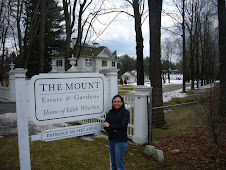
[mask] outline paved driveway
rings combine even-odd
[[[2,104],[1,102],[0,107],[0,114],[9,113],[16,113],[16,104]]]

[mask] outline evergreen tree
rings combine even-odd
[[[30,77],[40,72],[40,43],[39,39],[41,18],[40,15],[40,7],[41,9],[40,1],[36,0],[29,0],[25,2],[25,18],[24,16],[25,25],[24,46],[25,56],[28,58],[24,58],[24,67],[28,69],[27,76]],[[43,72],[47,72],[50,71],[50,56],[61,51],[65,49],[65,41],[62,37],[63,31],[62,21],[63,21],[62,11],[62,7],[58,6],[57,2],[53,0],[45,0],[45,18],[44,47],[44,56],[43,61],[44,67]]]
[[[120,69],[119,74],[119,75],[123,75],[126,71],[129,71],[136,70],[136,60],[133,58],[127,55],[122,55],[124,56],[120,56],[118,62],[118,69]]]

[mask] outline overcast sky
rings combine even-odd
[[[92,41],[95,40],[95,42],[101,44],[99,45],[108,47],[111,52],[115,51],[116,49],[118,56],[120,56],[126,54],[127,54],[132,57],[136,57],[136,49],[135,51],[136,46],[135,33],[134,22],[134,18],[131,17],[124,13],[120,13],[117,17],[105,31],[100,37],[92,39]],[[149,18],[147,17],[142,27],[144,42],[144,57],[149,56]],[[168,26],[172,25],[172,21],[169,17],[163,16],[162,19],[162,25],[164,26]],[[103,16],[103,18],[101,18],[103,23],[107,23],[110,19],[114,18],[115,14],[111,14],[111,16]],[[163,5],[163,9],[169,8],[169,6],[164,3]],[[101,28],[106,27],[99,23],[96,23],[96,26],[103,27]],[[166,34],[161,34],[163,39],[168,36]],[[129,12],[133,14],[133,10],[132,8],[127,10],[129,11]],[[146,6],[146,11],[148,8],[148,6]]]
[[[111,52],[116,51],[117,51],[117,55],[120,56],[126,54],[132,57],[136,58],[136,49],[135,51],[136,46],[135,33],[134,22],[134,18],[124,13],[122,13],[118,15],[116,13],[112,13],[109,15],[104,15],[100,18],[99,19],[100,22],[95,22],[95,26],[97,32],[98,31],[98,27],[100,32],[104,29],[106,30],[99,37],[93,36],[90,42],[87,42],[91,45],[93,41],[100,44],[102,46],[106,46]],[[144,57],[150,56],[149,55],[149,18],[147,17],[142,27],[144,42]],[[162,18],[162,26],[170,26],[172,25],[172,21],[170,17],[167,17],[163,15]],[[7,44],[10,48],[14,49],[14,40],[12,39],[8,39]],[[163,6],[163,10],[167,9],[172,8],[172,7],[166,4],[167,0],[164,0]],[[125,2],[122,0],[112,0],[112,3],[120,3]],[[169,35],[162,31],[162,40]],[[133,10],[132,7],[127,9],[127,12],[133,14]],[[117,15],[116,19],[108,26],[106,25]],[[148,10],[148,5],[146,0],[146,10]],[[62,5],[62,1],[60,0],[59,1],[59,5]],[[176,59],[173,60],[176,61]]]

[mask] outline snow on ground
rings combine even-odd
[[[0,115],[0,138],[2,135],[17,134],[17,117],[16,113],[5,113]],[[69,125],[66,123],[57,124],[47,125],[43,125],[39,126],[34,124],[33,122],[29,121],[29,131],[31,135],[37,134],[45,130],[49,129],[53,129],[61,127],[65,127]]]
[[[17,134],[17,118],[16,113],[6,113],[0,115],[0,138],[4,137],[1,135],[16,134]],[[68,126],[68,124],[66,123],[57,124],[49,125],[45,125],[39,126],[34,124],[33,122],[29,121],[29,131],[31,135],[37,134],[45,130],[50,129],[55,129],[55,128]],[[173,99],[171,98],[182,98],[187,96],[187,94],[186,93],[182,93],[182,89],[172,91],[163,93],[163,102],[167,102],[171,100]],[[182,80],[171,80],[170,83],[167,83],[163,84],[163,89],[165,85],[166,86],[176,84],[182,84]],[[213,87],[213,84],[209,84],[200,88],[200,90],[202,90],[206,88],[210,88]],[[145,83],[145,87],[146,86],[150,87],[150,83]],[[186,88],[187,91],[190,90],[190,86]]]
[[[171,101],[173,98],[183,98],[187,96],[187,94],[186,93],[182,93],[182,90],[180,89],[178,90],[172,91],[163,93],[163,101],[164,103],[167,102]]]
[[[165,83],[162,83],[163,87],[169,85],[177,84],[181,84],[182,86],[183,82],[182,80],[170,80],[170,84],[167,79]],[[150,87],[150,82],[145,82],[144,85],[148,87]],[[133,83],[130,85],[135,85],[133,86],[137,85],[137,83]]]

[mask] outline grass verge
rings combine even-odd
[[[31,166],[33,170],[46,169],[61,169],[68,170],[66,169],[87,170],[108,170],[110,165],[108,147],[108,141],[104,138],[97,138],[94,136],[90,136],[94,141],[87,141],[80,138],[73,138],[47,142],[38,141],[30,142]],[[196,124],[196,103],[191,105],[172,107],[165,109],[165,118],[168,124],[168,129],[153,129],[153,134],[154,144],[158,144],[164,139],[169,139],[183,132],[183,134],[189,132]],[[143,151],[146,145],[136,145],[130,142],[129,142],[125,158],[125,167],[129,170],[165,169],[190,169],[185,163],[178,163],[178,160],[170,161],[157,162],[150,156],[145,155]],[[16,169],[20,169],[19,164],[18,142],[16,134],[13,136],[5,136],[0,139],[0,170]],[[170,104],[194,100],[189,97],[188,98],[172,100]],[[174,141],[170,143],[165,141],[164,145],[167,149],[167,144],[171,145],[178,141]],[[198,112],[202,112],[201,106]]]

